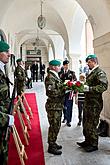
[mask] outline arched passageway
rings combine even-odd
[[[66,57],[70,58],[71,64],[71,68],[77,72],[78,72],[78,60],[82,54],[81,49],[81,45],[83,45],[83,41],[81,42],[82,29],[87,19],[89,19],[91,25],[93,30],[93,37],[94,35],[93,45],[94,51],[97,55],[101,69],[102,67],[107,74],[107,76],[110,83],[110,65],[109,61],[110,43],[110,21],[108,21],[110,17],[110,6],[107,0],[103,1],[97,0],[97,3],[95,0],[91,1],[84,0],[86,1],[80,0],[67,0],[69,1],[63,0],[53,0],[55,1],[47,0],[43,0],[43,13],[46,18],[46,26],[43,30],[39,30],[39,37],[43,42],[45,47],[42,60],[48,66],[49,54],[51,57],[60,59],[62,61]],[[22,44],[22,57],[25,61],[27,59],[26,52],[26,46],[24,43],[27,41],[33,42],[33,39],[36,39],[37,35],[37,31],[38,27],[36,21],[40,13],[40,1],[36,0],[29,0],[27,3],[27,0],[20,1],[14,0],[10,1],[10,0],[0,1],[0,28],[2,32],[1,39],[3,39],[9,43],[11,48],[10,49],[11,53],[14,54],[16,59],[21,56],[20,52],[20,48]],[[103,95],[104,99],[104,110],[101,114],[101,118],[107,120],[110,126],[110,113],[109,109],[110,105],[110,96],[109,87],[106,93]],[[8,69],[10,78],[12,74],[14,69],[15,68],[9,65],[7,67]],[[84,49],[85,56],[87,52]]]

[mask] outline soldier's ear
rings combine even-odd
[[[55,71],[56,67],[56,66],[52,66],[52,67]]]

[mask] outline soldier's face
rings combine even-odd
[[[9,62],[9,58],[11,55],[8,51],[6,52],[0,52],[0,61],[1,61],[5,64]]]
[[[61,68],[60,66],[54,66],[54,70],[57,72],[60,72]]]
[[[88,60],[87,62],[87,66],[88,65],[90,70],[92,70],[94,67],[96,63],[94,61],[90,60]]]

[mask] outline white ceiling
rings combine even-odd
[[[71,45],[74,45],[74,49],[78,49],[78,42],[79,44],[81,38],[82,28],[86,18],[86,13],[90,20],[94,33],[94,38],[96,38],[110,31],[110,21],[108,21],[110,17],[110,1],[106,0],[91,0],[93,1],[87,0],[44,0],[43,7],[43,15],[45,16],[46,20],[46,26],[43,30],[39,32],[41,38],[45,43],[46,44],[47,42],[52,44],[52,40],[51,36],[54,35],[58,35],[63,38],[67,52],[71,51],[72,53],[73,46]],[[5,31],[7,33],[9,32],[16,36],[18,40],[21,44],[30,39],[36,38],[37,28],[37,19],[40,14],[40,0],[0,0],[0,25],[1,29]]]

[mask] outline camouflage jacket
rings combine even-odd
[[[102,98],[102,93],[107,90],[108,86],[108,81],[106,75],[106,73],[98,67],[94,69],[86,78],[86,83],[90,88],[89,92],[85,92],[85,105],[96,106],[96,107],[103,103]]]
[[[15,70],[14,76],[15,76],[18,82],[23,83],[25,82],[26,78],[25,70],[20,66],[18,65]]]
[[[8,114],[8,109],[10,101],[8,93],[8,87],[9,89],[7,82],[7,80],[3,72],[0,70],[0,133],[1,135],[1,130],[8,125],[8,117],[7,112]]]
[[[49,71],[49,73],[45,79],[46,94],[48,97],[46,104],[46,109],[49,110],[63,110],[64,100],[64,93],[63,84],[61,80],[59,80],[61,79],[57,77],[53,72]]]

